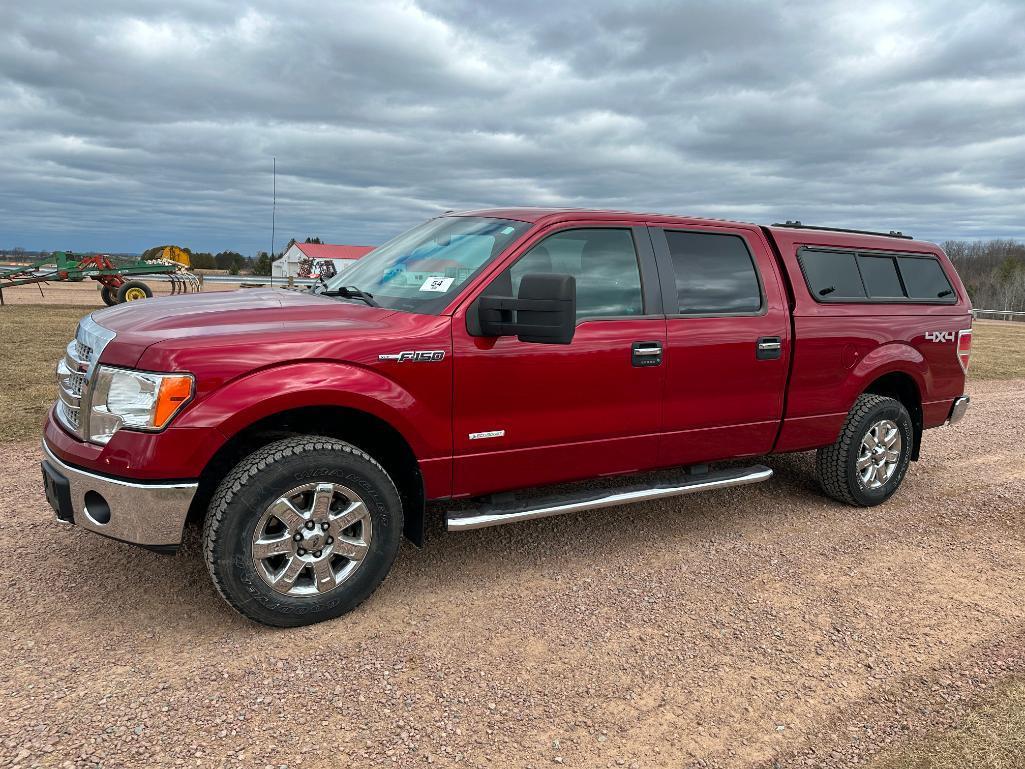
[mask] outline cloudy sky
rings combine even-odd
[[[0,15],[0,247],[130,251],[172,241],[199,250],[236,249],[248,254],[270,246],[271,158],[277,156],[277,244],[314,234],[332,242],[375,244],[441,210],[512,204],[626,208],[770,222],[793,217],[808,223],[904,230],[927,239],[1025,237],[1025,1],[809,2],[610,3],[566,0],[375,2],[230,2],[226,0],[97,0],[4,2]]]

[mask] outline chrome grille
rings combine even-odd
[[[88,408],[89,384],[102,350],[115,334],[94,321],[90,315],[79,323],[75,338],[67,346],[64,358],[57,363],[58,398],[56,412],[58,420],[70,431],[80,437],[85,437],[86,432],[82,412]]]
[[[88,361],[92,353],[92,348],[76,338],[74,342],[76,354],[76,359]]]
[[[76,433],[80,431],[80,417],[81,399],[86,387],[87,377],[90,361],[88,357],[79,357],[80,350],[85,346],[73,340],[67,347],[65,358],[59,362],[57,368],[58,390],[58,399],[57,415],[65,425]]]

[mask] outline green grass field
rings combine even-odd
[[[872,769],[1008,769],[1025,766],[1025,681],[1011,681],[987,698],[968,714],[956,728],[946,732],[918,736],[914,741],[886,752],[868,765]]]
[[[0,360],[0,413],[7,415],[0,423],[0,442],[6,442],[40,438],[43,419],[56,397],[55,367],[69,341],[73,338],[78,320],[91,310],[86,306],[8,305],[0,308],[0,343],[4,353]]]
[[[1019,322],[987,321],[976,321],[974,325],[972,355],[970,369],[970,377],[978,379],[1013,379],[1025,377],[1025,323]]]

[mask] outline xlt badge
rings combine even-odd
[[[441,350],[427,351],[417,351],[403,351],[399,353],[389,354],[379,354],[379,361],[415,362],[437,362],[443,360],[445,356],[445,351]]]

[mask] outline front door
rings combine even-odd
[[[651,228],[652,240],[661,272],[664,303],[667,313],[666,388],[663,436],[659,453],[660,465],[675,466],[770,452],[780,427],[790,351],[789,313],[774,258],[758,228],[723,225],[688,228]]]
[[[651,468],[656,465],[665,369],[661,357],[666,331],[653,255],[647,231],[642,227],[573,224],[571,228],[545,230],[523,249],[522,255],[493,279],[483,293],[515,297],[521,276],[532,273],[572,274],[577,282],[577,327],[570,345],[524,343],[513,337],[473,337],[467,332],[466,313],[476,311],[473,303],[457,312],[453,325],[454,405],[454,495],[464,496]]]

